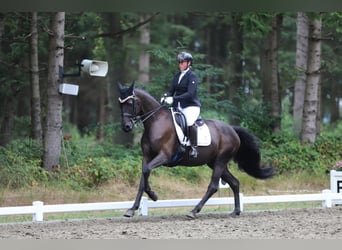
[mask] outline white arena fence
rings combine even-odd
[[[279,203],[294,202],[322,201],[322,208],[329,208],[337,204],[342,204],[342,171],[331,170],[330,173],[330,189],[324,189],[321,193],[313,194],[296,194],[282,195],[260,196],[245,196],[240,193],[240,208],[243,212],[245,204]],[[32,215],[32,220],[35,222],[43,221],[44,215],[47,213],[76,212],[110,210],[124,210],[132,207],[134,201],[116,202],[84,203],[76,204],[45,205],[42,201],[34,201],[31,206],[7,207],[0,207],[0,216],[13,215],[23,215],[27,214]],[[155,202],[147,199],[146,197],[142,197],[139,208],[139,215],[147,216],[150,208],[164,208],[187,207],[192,207],[198,204],[201,199],[189,199],[167,200],[160,200]],[[207,201],[205,205],[207,206],[214,205],[234,205],[234,197],[224,197],[222,198],[212,198]],[[224,188],[229,188],[229,184],[223,184],[220,179],[219,185],[219,189]]]
[[[0,207],[0,216],[9,215],[17,215],[32,214],[32,221],[37,222],[43,221],[44,214],[50,213],[94,211],[107,210],[121,210],[130,208],[133,204],[133,201],[121,202],[110,202],[90,203],[70,204],[50,205],[46,205],[41,201],[34,201],[32,206],[6,207]],[[287,202],[322,201],[322,207],[327,208],[331,207],[335,204],[342,201],[342,193],[334,193],[330,190],[326,189],[321,192],[323,193],[311,194],[276,195],[268,196],[245,196],[240,193],[241,211],[243,211],[244,204],[278,203]],[[142,197],[139,209],[139,215],[147,216],[150,208],[169,208],[195,206],[201,199],[189,199],[167,200],[160,200],[155,202],[147,199],[146,197]],[[206,205],[234,205],[234,197],[229,197],[227,198],[212,198],[207,201]]]

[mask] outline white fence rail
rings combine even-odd
[[[44,205],[44,203],[40,201],[34,201],[32,206],[8,207],[0,207],[0,216],[9,215],[33,214],[32,221],[43,221],[44,214],[49,213],[72,212],[92,211],[109,210],[117,210],[128,209],[133,205],[133,201],[121,202],[112,202],[90,203],[71,204],[51,205]],[[274,203],[287,202],[322,201],[322,207],[330,207],[338,201],[342,201],[342,193],[335,193],[330,190],[323,190],[322,193],[314,194],[275,195],[271,196],[244,196],[240,193],[241,207],[241,211],[243,211],[243,206],[246,204]],[[160,200],[155,202],[143,197],[140,204],[139,211],[139,215],[147,216],[149,208],[163,208],[182,207],[195,206],[201,199],[190,199],[168,200]],[[232,196],[227,198],[212,198],[207,201],[206,205],[234,205],[234,200]]]

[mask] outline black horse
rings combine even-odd
[[[134,204],[123,216],[130,217],[134,216],[134,212],[138,209],[144,190],[153,201],[157,201],[157,195],[151,188],[149,184],[149,177],[152,169],[165,165],[168,166],[173,166],[172,162],[175,155],[179,150],[180,144],[175,130],[172,116],[170,110],[161,104],[147,92],[138,88],[134,88],[134,81],[130,87],[123,87],[119,82],[117,86],[120,94],[119,101],[121,109],[121,115],[122,129],[126,132],[130,132],[137,121],[142,121],[144,127],[144,131],[141,140],[141,146],[143,155],[142,164],[142,173],[138,192]],[[189,158],[187,149],[183,156],[177,163],[177,165],[184,166],[200,166],[206,164],[212,169],[212,174],[210,183],[206,192],[202,199],[189,214],[188,217],[195,218],[209,198],[216,192],[217,192],[220,178],[229,184],[234,194],[234,200],[235,204],[234,209],[231,215],[236,216],[240,214],[239,186],[239,182],[229,171],[227,167],[228,162],[232,159],[237,163],[239,168],[253,177],[260,179],[266,179],[272,177],[276,172],[274,168],[270,166],[261,166],[259,148],[255,137],[243,128],[229,125],[219,120],[204,120],[208,127],[211,134],[211,144],[208,146],[198,146],[199,157],[195,158]]]

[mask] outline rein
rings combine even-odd
[[[147,120],[157,112],[163,107],[165,106],[163,105],[161,105],[161,106],[146,113],[141,116],[136,116],[130,115],[134,117],[132,117],[133,123],[134,125],[138,123],[139,122],[143,123]]]

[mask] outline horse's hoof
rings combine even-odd
[[[129,209],[129,211],[128,209],[124,215],[124,217],[133,217],[134,215],[134,210]]]
[[[157,201],[158,200],[158,196],[152,191],[148,193],[148,195],[153,201]]]
[[[231,216],[229,217],[235,218],[239,216],[240,214],[240,212],[238,211],[234,211],[228,215]]]
[[[195,212],[191,212],[185,216],[189,217],[188,218],[192,219],[196,219],[197,217]]]

